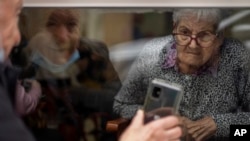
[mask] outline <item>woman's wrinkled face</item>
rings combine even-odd
[[[221,45],[222,41],[222,40],[215,36],[215,38],[211,44],[211,45],[205,47],[198,43],[198,45],[195,39],[192,39],[189,44],[185,45],[186,46],[180,45],[176,45],[177,47],[177,58],[180,63],[198,68],[202,66],[208,62],[216,53],[218,53],[219,46]],[[198,21],[196,17],[190,17],[186,18],[182,18],[175,26],[174,33],[179,33],[192,36],[192,38],[196,38],[198,36],[202,36],[207,33],[213,33],[215,34],[214,24],[210,22],[198,20],[200,21]]]

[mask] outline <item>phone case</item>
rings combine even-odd
[[[146,97],[143,108],[146,113],[162,107],[168,108],[172,109],[172,112],[177,113],[178,111],[179,105],[183,94],[183,90],[181,86],[177,84],[168,82],[164,80],[160,79],[153,79],[149,85]]]

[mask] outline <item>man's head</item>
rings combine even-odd
[[[1,58],[0,56],[0,60],[1,62],[7,59],[12,49],[15,45],[19,44],[20,40],[20,33],[18,27],[18,22],[19,18],[18,18],[21,11],[22,5],[22,0],[0,0],[0,48],[3,48],[4,58]]]
[[[72,9],[57,9],[53,11],[52,11],[49,16],[46,25],[47,30],[51,33],[56,43],[59,47],[61,49],[67,49],[76,47],[79,40],[79,16],[77,12]]]

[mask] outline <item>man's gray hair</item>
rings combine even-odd
[[[176,25],[182,18],[190,18],[188,17],[193,16],[197,18],[196,20],[198,21],[202,20],[203,21],[211,22],[215,24],[215,26],[219,26],[218,25],[221,21],[223,18],[223,14],[221,10],[219,9],[210,8],[204,9],[198,9],[192,8],[194,9],[178,9],[174,10],[173,15],[173,21]]]

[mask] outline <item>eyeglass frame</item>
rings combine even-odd
[[[187,35],[180,33],[172,33],[172,34],[174,37],[174,39],[178,45],[183,46],[189,45],[192,41],[193,40],[194,40],[196,44],[204,48],[208,48],[206,47],[201,46],[197,39],[198,38],[200,37],[196,35],[200,34],[199,33],[197,34],[193,34]],[[177,43],[175,36],[177,35],[181,35],[186,36],[190,38],[190,40],[186,45],[182,45],[178,44],[178,41]],[[210,41],[212,42],[217,38],[219,34],[217,33],[215,34],[211,32],[208,33],[212,33],[210,34],[214,35],[214,39]],[[195,35],[195,37],[192,36]]]

